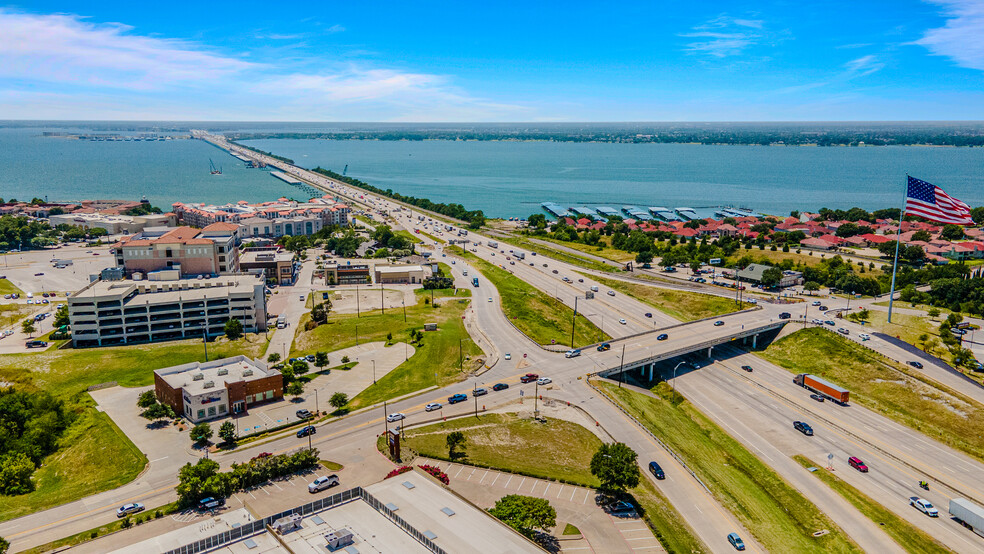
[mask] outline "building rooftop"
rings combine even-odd
[[[244,355],[203,363],[196,362],[154,370],[172,389],[180,388],[190,395],[195,396],[202,394],[210,390],[222,390],[226,383],[233,383],[243,381],[250,381],[280,374],[277,370],[268,369],[263,362],[250,359]]]
[[[404,273],[410,271],[423,271],[423,267],[419,265],[398,265],[394,266],[376,266],[374,270],[382,274],[391,273]]]
[[[198,279],[188,278],[184,279],[147,281],[141,280],[95,281],[71,295],[69,300],[82,300],[89,296],[95,298],[121,295],[126,298],[134,292],[135,296],[128,298],[125,303],[139,302],[143,300],[159,303],[210,299],[217,294],[245,293],[252,294],[255,286],[264,284],[259,276],[248,274],[235,274],[206,279]]]
[[[294,256],[292,252],[282,251],[269,250],[265,251],[249,251],[240,253],[240,265],[244,264],[268,262],[291,262]]]

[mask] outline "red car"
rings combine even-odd
[[[859,471],[864,473],[868,472],[868,468],[864,462],[858,458],[853,456],[848,458],[849,465]]]
[[[538,374],[531,373],[527,373],[527,374],[521,377],[521,383],[527,383],[536,381],[539,377]]]

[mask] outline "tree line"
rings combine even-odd
[[[67,408],[62,400],[55,398],[43,391],[25,391],[9,387],[0,390],[0,494],[9,495],[27,494],[35,489],[31,477],[44,458],[57,450],[60,437],[76,418],[76,414]]]

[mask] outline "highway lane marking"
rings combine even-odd
[[[703,511],[701,510],[697,504],[694,504],[694,507],[697,511],[703,515]]]

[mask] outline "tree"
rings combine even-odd
[[[29,319],[30,320],[25,320],[22,324],[22,331],[29,336],[33,336],[36,330],[34,323],[34,321]]]
[[[137,406],[141,408],[148,408],[153,405],[158,403],[154,390],[149,390],[140,394],[137,402]]]
[[[179,483],[176,488],[180,503],[185,506],[190,506],[208,494],[215,492],[216,485],[219,484],[219,465],[216,461],[202,457],[196,464],[186,463],[179,471]]]
[[[56,328],[64,326],[70,325],[70,321],[67,304],[61,306],[56,310],[54,320],[54,325]]]
[[[318,351],[320,352],[316,352],[315,357],[314,365],[319,368],[319,370],[323,368],[328,365],[329,361],[328,356],[326,352]]]
[[[639,252],[636,256],[635,260],[637,264],[644,264],[642,265],[650,264],[653,260],[654,256],[650,250],[644,250]]]
[[[0,554],[5,554],[7,553],[10,546],[10,545],[9,541],[8,541],[2,537],[0,537]]]
[[[329,299],[316,304],[311,311],[311,319],[319,324],[323,324],[327,322],[327,318],[332,305]]]
[[[941,239],[950,241],[963,239],[965,236],[962,226],[951,224],[946,224],[943,228],[940,234]]]
[[[935,319],[936,318],[941,314],[941,312],[938,308],[932,307],[934,308],[930,308],[927,312],[927,315],[931,318]]]
[[[230,319],[225,322],[224,329],[225,334],[229,340],[237,340],[243,336],[243,327],[240,321],[236,319]]]
[[[164,419],[172,419],[176,417],[173,409],[169,405],[158,403],[155,400],[155,403],[145,409],[140,415],[145,418],[151,421],[158,421]]]
[[[271,353],[267,358],[267,362],[271,364],[274,364],[280,361],[281,357],[279,353]]]
[[[919,230],[914,232],[911,238],[912,241],[916,241],[929,242],[932,238],[931,234],[925,230]]]
[[[613,491],[621,491],[637,486],[640,480],[640,471],[636,463],[637,455],[632,449],[623,443],[613,443],[609,444],[602,444],[592,458],[590,465],[590,472],[602,482],[602,490]]]
[[[349,362],[350,360],[348,356],[346,355],[344,355],[341,359],[341,363],[344,364],[350,363]]]
[[[301,375],[306,374],[309,370],[309,365],[306,361],[298,359],[293,362],[292,367],[295,375]]]
[[[225,443],[230,444],[234,442],[236,438],[236,429],[234,424],[230,421],[224,421],[220,427],[219,432],[219,437],[221,437]]]
[[[446,436],[446,443],[449,453],[449,458],[453,460],[458,456],[463,456],[463,453],[456,452],[456,450],[465,446],[467,439],[465,435],[460,431],[453,431]]]
[[[213,435],[213,431],[208,422],[202,422],[195,425],[190,432],[190,437],[197,445],[204,445]]]
[[[0,493],[7,495],[17,495],[29,493],[35,489],[31,477],[36,468],[35,464],[28,455],[22,452],[0,455]]]
[[[344,407],[348,402],[348,398],[347,394],[340,392],[336,392],[331,396],[329,400],[329,404],[336,409],[340,409]]]
[[[521,495],[512,494],[503,497],[497,501],[494,507],[489,510],[490,514],[502,521],[520,533],[529,538],[535,537],[536,529],[545,530],[556,525],[556,511],[547,500]]]
[[[804,283],[803,288],[804,290],[809,292],[812,294],[820,289],[820,284],[815,281],[808,281]]]
[[[286,393],[289,395],[297,397],[303,394],[303,383],[299,381],[293,381],[287,386]]]
[[[781,281],[783,274],[781,269],[775,267],[771,267],[763,271],[761,283],[765,288],[778,286]]]

